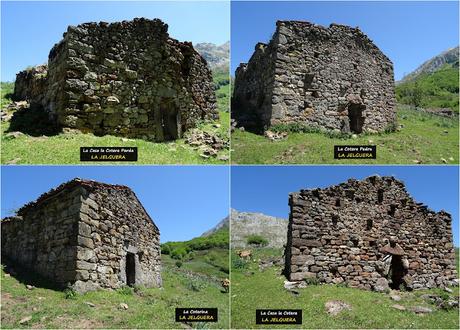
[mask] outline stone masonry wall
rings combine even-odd
[[[3,219],[1,223],[2,257],[13,263],[34,271],[44,277],[52,280],[59,286],[64,286],[68,283],[74,281],[76,274],[75,270],[77,245],[76,239],[81,203],[81,187],[72,187],[63,190],[58,194],[43,201],[39,206],[31,208],[23,208],[17,212],[19,216]]]
[[[323,189],[305,190],[290,195],[289,204],[291,209],[289,223],[285,265],[288,278],[295,281],[313,278],[325,283],[337,283],[346,282],[349,286],[380,291],[403,286],[409,289],[416,289],[447,286],[457,283],[451,223],[451,216],[443,211],[436,213],[423,204],[415,202],[406,191],[403,183],[392,177],[383,177],[373,176],[361,181],[351,179],[344,183]]]
[[[260,110],[266,114],[258,119],[266,126],[284,123],[300,123],[306,126],[349,133],[376,132],[391,128],[396,121],[393,67],[391,61],[374,45],[372,41],[357,28],[334,24],[327,28],[306,22],[292,21],[278,21],[276,30],[265,54],[265,59],[251,58],[245,71],[252,74],[243,76],[236,73],[234,103],[239,104],[246,91],[250,91],[254,80],[263,79],[264,73],[257,69],[260,61],[272,61],[274,66],[273,87],[270,100],[271,106]],[[250,108],[242,107],[236,115],[255,112]],[[246,123],[245,116],[234,117],[243,127]],[[256,98],[245,102],[256,102]],[[270,118],[268,124],[265,118]]]
[[[272,48],[273,44],[267,45],[259,42],[255,47],[255,51],[250,60],[251,65],[245,64],[240,64],[236,71],[233,96],[232,101],[232,117],[237,118],[240,123],[244,123],[244,127],[250,130],[258,131],[262,131],[270,125],[271,117],[271,104],[275,70],[274,61]]]
[[[161,269],[159,237],[159,231],[133,192],[128,187],[74,179],[43,195],[36,201],[28,204],[19,211],[19,217],[6,218],[2,222],[2,256],[11,262],[36,272],[62,287],[70,284],[77,292],[84,292],[101,288],[110,288],[115,289],[126,285],[161,286]]]
[[[158,228],[154,224],[133,192],[125,187],[106,185],[93,189],[89,187],[82,196],[81,220],[79,224],[77,262],[76,266],[77,272],[77,281],[74,287],[81,292],[101,288],[118,288],[127,284],[126,263],[128,253],[132,253],[135,259],[135,284],[150,287],[161,287],[161,257]]]
[[[75,128],[85,132],[92,132],[97,135],[112,134],[160,141],[176,139],[200,120],[217,118],[216,102],[211,73],[205,61],[193,48],[191,43],[178,41],[169,37],[167,30],[168,26],[159,20],[135,19],[133,20],[114,23],[88,23],[69,27],[62,40],[54,46],[49,55],[46,90],[37,97],[32,97],[31,103],[39,103],[48,114],[52,122],[56,122],[61,127]],[[17,98],[24,94],[20,91],[21,86],[28,85],[27,76],[19,72],[16,83],[15,94]]]

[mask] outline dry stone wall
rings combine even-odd
[[[19,217],[8,218],[2,221],[2,256],[23,267],[37,272],[62,287],[70,285],[78,292],[84,292],[101,288],[118,288],[126,285],[161,286],[161,270],[159,236],[159,231],[135,195],[128,187],[75,179],[42,196],[35,202],[28,204],[19,211]]]
[[[236,71],[233,96],[232,101],[232,117],[237,119],[239,124],[250,130],[257,131],[263,131],[264,128],[270,126],[271,118],[272,99],[275,69],[275,53],[273,50],[274,45],[272,43],[268,45],[259,42],[255,47],[255,51],[248,64],[244,63],[240,64]]]
[[[407,192],[403,183],[392,177],[383,177],[373,176],[361,181],[351,179],[344,183],[324,189],[302,190],[298,193],[291,193],[289,199],[290,211],[285,264],[287,277],[295,282],[312,278],[325,283],[346,283],[352,287],[382,291],[392,288],[420,289],[452,285],[457,283],[451,223],[451,216],[444,211],[434,212],[421,203],[417,203]]]
[[[263,130],[272,125],[281,124],[299,123],[309,127],[347,133],[376,132],[391,128],[395,122],[395,102],[393,68],[392,63],[360,29],[332,23],[328,28],[306,22],[294,21],[278,21],[276,30],[269,44],[256,47],[256,51],[247,64],[241,64],[236,73],[233,100],[235,108],[234,117],[241,126],[258,127]],[[256,86],[264,86],[270,90],[265,92]]]
[[[64,189],[58,194],[44,200],[36,207],[23,207],[18,212],[18,216],[3,219],[1,223],[1,234],[2,258],[31,270],[46,278],[52,279],[59,286],[64,286],[75,279],[76,273],[75,269],[77,246],[77,228],[80,214],[82,189],[78,187],[70,187]]]
[[[82,197],[82,204],[79,225],[77,259],[77,281],[75,285],[81,292],[96,289],[100,287],[117,288],[127,284],[133,284],[154,287],[161,286],[161,257],[158,228],[154,224],[133,192],[125,187],[105,185],[92,189],[86,189]]]
[[[160,141],[176,139],[200,120],[217,118],[216,102],[211,74],[206,62],[194,49],[191,43],[178,41],[169,37],[167,30],[168,26],[160,20],[134,19],[135,20],[112,23],[88,23],[69,27],[62,40],[50,50],[46,80],[46,88],[39,95],[29,90],[24,92],[22,86],[29,86],[31,77],[22,72],[18,74],[15,89],[15,98],[28,98],[33,103],[40,104],[49,116],[50,120],[59,126],[78,129],[84,132],[92,132],[97,135],[112,134]]]

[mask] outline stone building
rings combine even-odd
[[[456,284],[457,280],[451,223],[451,216],[444,211],[434,212],[424,205],[415,201],[406,190],[404,184],[393,177],[372,176],[360,181],[353,179],[341,184],[322,189],[302,190],[297,193],[291,193],[289,198],[290,214],[285,255],[285,271],[289,280],[298,281],[312,278],[324,283],[346,283],[351,287],[383,291],[389,288],[398,289],[402,287],[413,289],[439,287]]]
[[[18,211],[16,216],[3,219],[1,223],[1,236],[2,258],[12,264],[34,272],[50,280],[60,287],[72,286],[78,293],[103,288],[117,288],[127,285],[141,285],[151,287],[161,287],[159,231],[131,189],[125,186],[113,185],[78,179],[74,179],[42,195],[35,201],[27,204]]]
[[[17,73],[14,96],[15,100],[29,100],[34,111],[44,111],[51,126],[71,128],[100,135],[108,134],[160,141],[173,140],[182,136],[183,132],[196,125],[197,121],[207,119],[217,119],[216,101],[211,72],[206,62],[194,49],[191,43],[178,41],[168,36],[168,26],[158,19],[150,20],[141,18],[117,23],[87,23],[76,26],[69,26],[61,41],[53,47],[49,54],[48,64]]]
[[[332,24],[328,28],[307,22],[295,21],[278,21],[275,33],[268,44],[258,43],[253,54],[248,63],[243,63],[236,69],[232,108],[232,115],[239,125],[253,131],[260,132],[275,124],[286,124],[299,123],[308,127],[348,133],[375,132],[391,128],[396,121],[393,67],[392,63],[359,28],[352,28],[344,25]]]

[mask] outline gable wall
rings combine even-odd
[[[324,189],[302,191],[290,195],[290,214],[286,255],[286,268],[288,277],[292,280],[315,278],[321,282],[332,283],[346,282],[350,286],[373,290],[377,284],[386,283],[382,279],[388,277],[388,253],[383,250],[393,239],[405,252],[400,256],[405,267],[406,275],[404,280],[407,287],[415,289],[446,285],[456,278],[455,263],[450,215],[444,212],[437,213],[414,201],[407,193],[402,183],[392,178],[371,177],[362,181],[350,180],[346,183]],[[383,191],[383,201],[379,201],[379,190]]]

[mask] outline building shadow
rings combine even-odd
[[[13,277],[19,282],[24,285],[30,285],[35,287],[40,288],[48,289],[56,291],[61,291],[64,289],[63,287],[51,282],[51,281],[36,273],[35,271],[19,266],[11,261],[6,259],[3,256],[2,261],[2,266],[5,274],[9,274],[12,278]]]
[[[46,112],[42,106],[36,104],[32,104],[28,107],[24,107],[15,111],[10,121],[10,126],[6,132],[13,132],[18,131],[28,135],[36,137],[45,135],[46,136],[52,136],[57,135],[62,132],[62,129],[58,126],[56,121],[51,119],[49,113]]]

